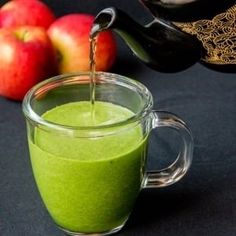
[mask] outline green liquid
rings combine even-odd
[[[139,192],[143,175],[143,170],[146,147],[146,140],[142,133],[140,125],[126,125],[125,129],[118,127],[110,128],[110,131],[116,131],[115,135],[101,136],[106,130],[101,130],[97,132],[96,137],[90,138],[86,138],[76,137],[70,134],[64,135],[49,132],[36,128],[34,136],[34,142],[29,142],[32,166],[38,187],[43,200],[48,210],[52,217],[59,226],[70,231],[88,233],[109,231],[123,224],[127,220]],[[44,119],[64,125],[79,126],[86,126],[99,125],[119,122],[132,116],[133,114],[130,110],[110,103],[100,102],[96,101],[94,105],[94,116],[92,120],[90,109],[90,102],[78,102],[65,104],[48,111],[43,116]]]

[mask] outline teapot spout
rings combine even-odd
[[[200,42],[193,36],[183,32],[179,28],[168,22],[160,19],[156,19],[148,25],[144,26],[140,25],[120,9],[112,8],[106,8],[99,13],[95,18],[93,26],[90,33],[90,37],[95,37],[99,32],[110,29],[115,31],[126,43],[136,56],[145,64],[155,70],[165,72],[176,72],[187,68],[197,62],[201,57],[203,48]]]

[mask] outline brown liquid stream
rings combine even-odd
[[[95,98],[96,80],[96,64],[95,55],[96,51],[97,37],[95,36],[91,36],[90,39],[90,73],[90,102],[91,110],[92,120],[94,117],[94,110]]]
[[[96,88],[96,61],[95,57],[96,55],[97,37],[100,31],[101,33],[102,29],[102,28],[100,24],[94,23],[92,26],[90,33],[90,53],[89,57],[90,63],[90,100],[91,112],[92,120],[94,120],[95,112],[94,106],[95,102]]]
[[[96,77],[96,62],[95,57],[97,42],[97,37],[91,37],[90,40],[90,101],[93,106],[95,102],[95,95]]]

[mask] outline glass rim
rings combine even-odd
[[[69,131],[67,130],[75,131],[79,130],[88,131],[98,130],[111,128],[113,127],[117,127],[134,123],[143,118],[149,114],[151,110],[153,105],[153,101],[152,96],[149,90],[141,83],[135,80],[125,76],[113,73],[107,72],[101,72],[99,71],[95,73],[97,77],[101,77],[101,82],[113,82],[113,84],[118,84],[128,88],[132,88],[141,94],[145,96],[146,100],[143,107],[137,112],[133,115],[127,119],[117,122],[109,124],[104,125],[86,126],[72,126],[60,124],[46,120],[36,113],[31,106],[31,102],[37,92],[45,86],[52,84],[57,84],[63,81],[69,80],[70,78],[84,76],[89,76],[91,72],[87,71],[88,72],[82,72],[68,73],[54,76],[38,83],[29,90],[24,97],[22,104],[22,108],[24,115],[28,120],[32,121],[37,124],[50,129],[61,131]],[[49,86],[48,91],[58,86]],[[75,80],[80,82],[83,80]]]

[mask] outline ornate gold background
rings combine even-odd
[[[194,22],[188,23],[181,23],[175,22],[176,25],[181,29],[186,32],[196,36],[202,43],[204,48],[206,49],[206,54],[202,58],[202,60],[208,63],[215,64],[236,64],[236,4],[230,8],[225,12],[217,15],[211,20],[207,20],[205,19]]]

